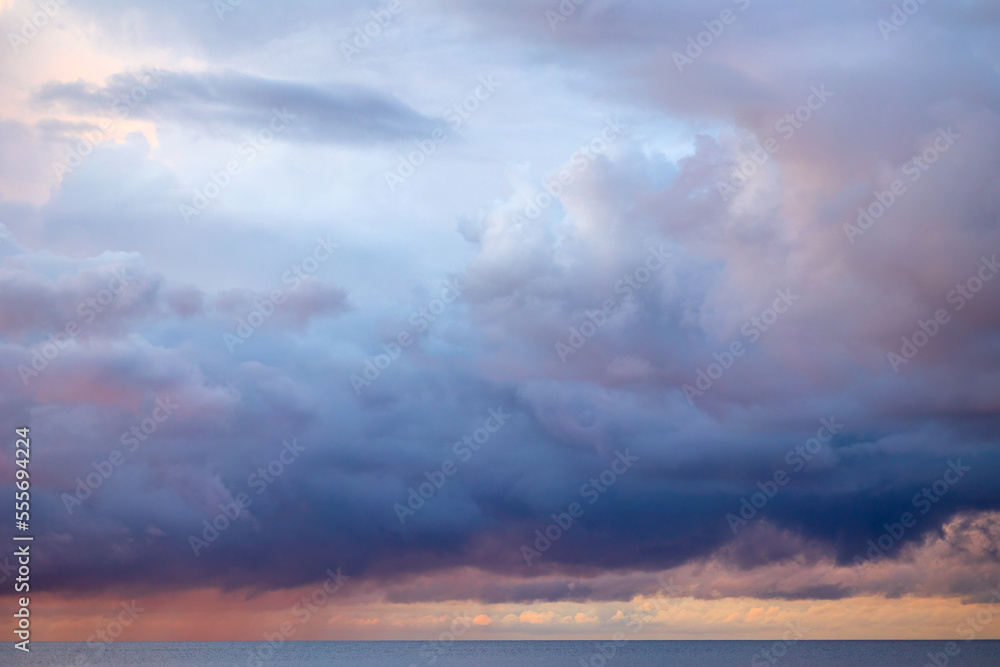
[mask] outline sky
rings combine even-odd
[[[6,0],[0,4],[0,497],[15,496],[15,428],[30,427],[33,639],[84,641],[102,631],[124,640],[393,639],[765,639],[799,628],[807,639],[1000,639],[1000,278],[1000,5],[985,0],[874,2],[562,0],[215,1]],[[12,556],[0,556],[4,599],[14,604]],[[19,532],[4,510],[2,534]]]

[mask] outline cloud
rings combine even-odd
[[[996,12],[979,2],[960,9],[926,5],[902,32],[883,41],[876,24],[886,8],[750,4],[736,25],[681,72],[672,55],[713,16],[699,3],[608,3],[591,0],[553,31],[538,5],[440,2],[407,10],[408,29],[384,45],[409,57],[371,56],[350,72],[301,46],[332,38],[350,17],[306,3],[279,9],[247,5],[225,19],[231,36],[188,18],[216,19],[201,5],[137,8],[120,20],[111,1],[86,9],[104,32],[132,19],[140,42],[160,20],[171,46],[130,116],[143,130],[101,140],[79,165],[52,184],[48,155],[105,119],[150,76],[121,68],[146,54],[35,83],[18,119],[0,119],[3,239],[0,243],[0,360],[5,368],[3,428],[30,422],[40,439],[33,501],[47,558],[35,570],[45,590],[67,595],[104,591],[217,589],[255,594],[313,584],[335,560],[366,595],[395,604],[474,600],[495,605],[623,603],[658,592],[660,573],[674,576],[683,598],[841,601],[860,596],[967,596],[997,573],[998,308],[1000,280],[985,279],[998,247],[1000,108],[992,56]],[[518,75],[442,146],[398,193],[386,192],[383,176],[403,151],[442,125],[419,109],[448,108],[493,66]],[[236,142],[288,107],[281,147],[248,167],[192,221],[178,214],[226,163]],[[64,500],[167,395],[179,411],[72,515]],[[30,383],[16,373],[124,268],[137,276]],[[188,541],[241,493],[253,500],[246,513],[195,556]],[[338,239],[339,253],[293,291],[284,277],[308,257],[318,235]],[[229,351],[223,338],[277,289],[288,293],[245,344]],[[590,611],[476,614],[504,624],[590,623]],[[853,563],[907,511],[918,520],[859,576]],[[498,407],[512,418],[466,461],[455,450]],[[306,449],[257,495],[255,483],[291,438]],[[460,299],[439,310],[428,294],[454,275],[466,285]],[[845,232],[874,201],[885,210],[859,238]],[[639,461],[612,485],[600,480],[626,449]],[[755,603],[735,620],[773,622],[772,604]],[[921,333],[928,340],[898,369],[889,359]],[[844,427],[810,451],[822,419]],[[615,141],[595,142],[616,117],[628,128]],[[816,109],[808,101],[822,85],[833,94]],[[372,385],[355,392],[350,377],[368,372]],[[21,177],[46,197],[20,197]],[[957,461],[969,469],[953,484],[947,471]],[[415,514],[402,522],[394,506],[413,503]],[[585,510],[563,529],[572,502]],[[543,554],[529,567],[523,544]]]
[[[233,138],[269,131],[275,139],[313,144],[333,143],[366,144],[428,137],[440,124],[418,113],[389,95],[361,87],[342,84],[327,86],[266,78],[232,71],[217,73],[176,72],[151,69],[141,73],[120,73],[109,78],[103,87],[83,82],[45,84],[35,95],[36,104],[49,107],[60,106],[76,114],[103,116],[107,118],[137,118],[201,129],[212,135]]]

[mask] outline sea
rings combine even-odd
[[[212,667],[216,666],[275,667],[341,666],[348,667],[449,667],[453,666],[576,667],[652,666],[678,665],[688,667],[809,667],[858,666],[893,667],[1000,666],[1000,641],[799,641],[790,644],[782,641],[481,641],[425,642],[418,641],[350,642],[120,642],[96,644],[73,642],[32,642],[29,654],[5,646],[0,664],[7,665],[161,667]]]

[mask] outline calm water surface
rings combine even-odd
[[[943,641],[802,641],[790,646],[768,641],[628,641],[619,643],[587,641],[496,641],[400,642],[288,642],[272,645],[262,642],[120,642],[106,645],[103,651],[83,643],[33,643],[30,655],[4,647],[0,665],[20,664],[74,666],[104,665],[129,667],[262,666],[282,667],[331,665],[357,667],[446,667],[455,666],[592,667],[680,665],[694,667],[780,667],[875,666],[945,667],[949,665],[1000,667],[1000,641],[947,642]]]

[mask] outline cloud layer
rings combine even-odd
[[[39,586],[56,594],[288,589],[313,584],[338,565],[364,590],[394,604],[473,600],[490,605],[628,600],[655,594],[668,571],[691,599],[837,600],[861,596],[977,597],[997,576],[1000,281],[998,21],[990,3],[928,4],[901,20],[888,2],[815,7],[792,3],[584,2],[571,13],[531,3],[438,2],[405,6],[362,45],[353,41],[379,7],[349,13],[306,2],[277,7],[246,4],[219,18],[196,2],[122,11],[117,2],[69,8],[0,67],[15,94],[0,110],[0,350],[4,431],[31,424]],[[0,11],[3,28],[17,30],[27,5],[16,2]],[[48,46],[79,55],[72,68],[45,61]],[[116,449],[125,461],[101,474]]]

